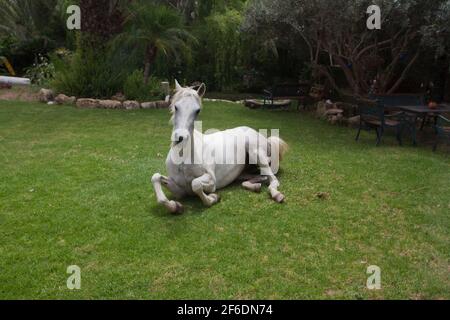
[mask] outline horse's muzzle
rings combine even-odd
[[[176,144],[180,144],[180,143],[188,141],[190,137],[190,134],[188,130],[182,129],[178,129],[174,131],[172,135],[172,142]]]

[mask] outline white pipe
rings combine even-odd
[[[30,79],[26,78],[12,77],[4,76],[0,76],[0,83],[4,84],[15,85],[30,85],[31,82]]]

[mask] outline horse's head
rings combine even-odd
[[[174,128],[172,135],[172,140],[173,144],[185,143],[189,140],[193,133],[194,127],[194,123],[200,113],[202,105],[201,99],[206,92],[206,88],[205,84],[202,84],[198,87],[187,87],[185,88],[181,87],[177,80],[175,80],[176,90],[171,102],[172,121]]]

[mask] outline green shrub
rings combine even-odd
[[[55,73],[55,68],[53,64],[43,55],[39,54],[35,63],[30,67],[26,69],[25,76],[31,80],[32,84],[35,84],[39,86],[44,86],[48,84],[54,77]]]
[[[161,88],[161,80],[154,77],[150,77],[148,84],[144,84],[144,78],[142,70],[136,70],[131,74],[129,75],[125,82],[124,87],[124,93],[128,100],[129,99],[141,101],[150,101],[159,100],[164,98],[164,93]]]
[[[100,98],[107,98],[112,96],[118,92],[122,91],[125,75],[125,71],[114,60],[105,48],[104,52],[94,52],[94,50],[78,50],[75,54],[61,57],[53,56],[52,60],[55,66],[56,72],[54,80],[52,82],[52,87],[58,92],[62,92],[70,96]]]

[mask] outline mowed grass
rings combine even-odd
[[[333,126],[297,112],[253,111],[238,105],[222,103],[206,103],[201,116],[205,128],[222,129],[245,125],[257,128],[280,128],[282,137],[292,146],[280,174],[281,188],[288,200],[282,205],[272,202],[265,190],[260,195],[247,192],[236,185],[221,191],[222,201],[211,209],[204,208],[198,199],[185,199],[186,214],[179,216],[170,215],[156,203],[150,180],[153,172],[165,173],[165,162],[171,130],[167,110],[112,111],[102,110],[81,110],[71,107],[0,101],[0,298],[5,299],[268,299],[450,299],[450,156],[445,152],[432,153],[430,148],[399,147],[393,138],[387,137],[381,147],[375,147],[373,133],[363,133],[360,143],[354,142],[354,129]],[[377,292],[366,289],[367,267],[375,264],[381,268],[382,289]],[[66,268],[71,265],[80,266],[82,273],[82,286],[80,291],[68,291]],[[317,198],[319,192],[330,194],[327,200]]]

